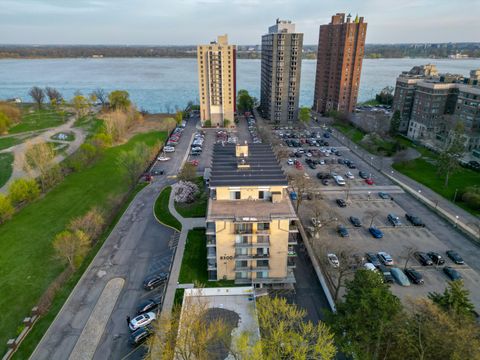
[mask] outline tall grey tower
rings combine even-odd
[[[261,88],[261,102],[260,106],[263,117],[275,123],[292,123],[297,121],[300,87],[301,62],[303,42],[303,33],[295,33],[295,25],[290,21],[277,19],[276,24],[270,27],[268,33],[262,36]]]

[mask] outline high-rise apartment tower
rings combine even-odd
[[[295,25],[290,21],[277,19],[276,24],[270,27],[268,33],[262,36],[261,88],[261,109],[263,117],[276,123],[290,123],[296,121],[298,117],[298,108],[300,88],[301,63],[303,40],[303,33],[295,33]]]
[[[318,49],[316,78],[313,109],[321,114],[333,110],[343,112],[353,112],[357,101],[365,42],[367,26],[363,17],[357,17],[352,21],[350,14],[345,18],[345,14],[339,13],[333,16],[330,23],[320,26]]]
[[[234,123],[234,118],[236,107],[236,45],[229,45],[227,35],[218,36],[218,41],[205,45],[199,45],[197,48],[197,54],[199,85],[200,111],[202,125],[209,119],[212,126],[224,126],[224,121],[228,120],[231,127]]]

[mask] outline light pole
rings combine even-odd
[[[455,191],[455,192],[453,200],[454,204],[456,201],[457,194],[458,192],[458,187]]]
[[[371,195],[371,191],[368,191],[368,199],[367,197],[368,201],[370,201]]]
[[[454,227],[457,227],[457,225],[459,217],[457,214],[455,217],[455,222]]]

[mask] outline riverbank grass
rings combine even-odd
[[[66,116],[55,110],[50,108],[36,109],[34,110],[32,107],[22,108],[22,118],[20,123],[10,128],[8,131],[9,134],[13,134],[25,132],[30,131],[40,130],[48,128],[55,127],[62,125],[66,121]]]
[[[56,234],[61,233],[72,219],[82,215],[94,207],[102,209],[109,214],[116,211],[116,200],[124,197],[129,192],[129,185],[124,179],[116,161],[120,152],[132,149],[136,143],[143,142],[152,146],[159,140],[165,140],[167,133],[150,132],[134,136],[128,143],[107,149],[101,159],[89,168],[69,175],[57,186],[40,199],[26,206],[9,221],[0,226],[0,268],[9,270],[2,273],[2,280],[0,284],[0,311],[3,315],[0,324],[0,354],[5,352],[7,339],[15,335],[15,330],[20,326],[24,317],[29,315],[30,311],[50,284],[63,270],[64,266],[53,258],[54,252],[51,243]]]
[[[4,186],[7,182],[11,176],[13,169],[13,165],[14,157],[12,153],[1,153],[0,156],[0,187]]]

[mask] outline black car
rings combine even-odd
[[[329,185],[329,180],[327,179],[322,179],[322,181],[321,181],[323,185]]]
[[[356,169],[356,165],[354,163],[350,163],[349,165],[348,163],[348,168],[352,169]]]
[[[343,163],[347,166],[352,162],[348,159],[344,159]]]
[[[462,276],[453,268],[448,266],[444,266],[443,269],[444,273],[453,281],[462,279]]]
[[[346,202],[342,199],[336,199],[336,202],[340,208],[341,206],[342,208],[347,206]]]
[[[317,167],[315,163],[311,162],[309,162],[308,166],[312,169],[316,169]]]
[[[425,227],[425,225],[422,220],[418,217],[411,214],[405,214],[406,219],[412,224],[412,225],[421,227]]]
[[[344,225],[339,225],[337,229],[338,233],[343,237],[348,237],[349,235],[349,233],[347,229]]]
[[[136,310],[137,315],[139,315],[143,313],[149,312],[156,308],[160,305],[161,301],[159,301],[152,299],[142,301],[137,307]]]
[[[427,254],[432,260],[433,264],[437,265],[441,265],[445,264],[445,260],[439,253],[435,252],[428,252]]]
[[[302,154],[298,152],[295,152],[294,156],[295,154],[295,157],[300,158],[302,157]]]
[[[433,262],[431,258],[424,252],[418,252],[418,251],[414,253],[414,257],[418,260],[421,265],[425,266],[429,266],[433,265]]]
[[[359,171],[359,177],[361,177],[363,179],[367,179],[368,177],[368,173],[367,173],[363,171]]]
[[[407,276],[414,284],[418,284],[420,285],[424,283],[423,277],[419,272],[412,268],[408,268],[404,270],[404,271]]]
[[[366,259],[375,266],[378,267],[382,264],[381,263],[376,254],[377,253],[366,253]]]
[[[146,290],[151,290],[159,286],[164,283],[167,279],[169,274],[165,273],[159,273],[148,277],[144,279],[143,285]]]
[[[449,251],[446,251],[447,256],[456,264],[460,265],[464,265],[465,263],[463,259],[457,252],[452,250],[447,250]]]
[[[318,179],[327,179],[331,176],[328,173],[320,172],[318,173],[316,174],[318,175],[316,175]]]
[[[378,267],[378,268],[380,272],[383,276],[384,281],[387,283],[393,283],[394,281],[394,279],[389,268],[382,264],[381,263]]]
[[[132,333],[131,334],[129,338],[129,341],[132,346],[137,346],[141,344],[153,334],[153,329],[151,326],[147,325],[148,326],[141,327],[136,330]]]
[[[344,164],[344,163],[343,159],[340,158],[337,160],[338,164]]]
[[[362,224],[359,218],[351,216],[350,215],[349,219],[353,226],[354,225],[356,227],[361,227],[362,225]]]

